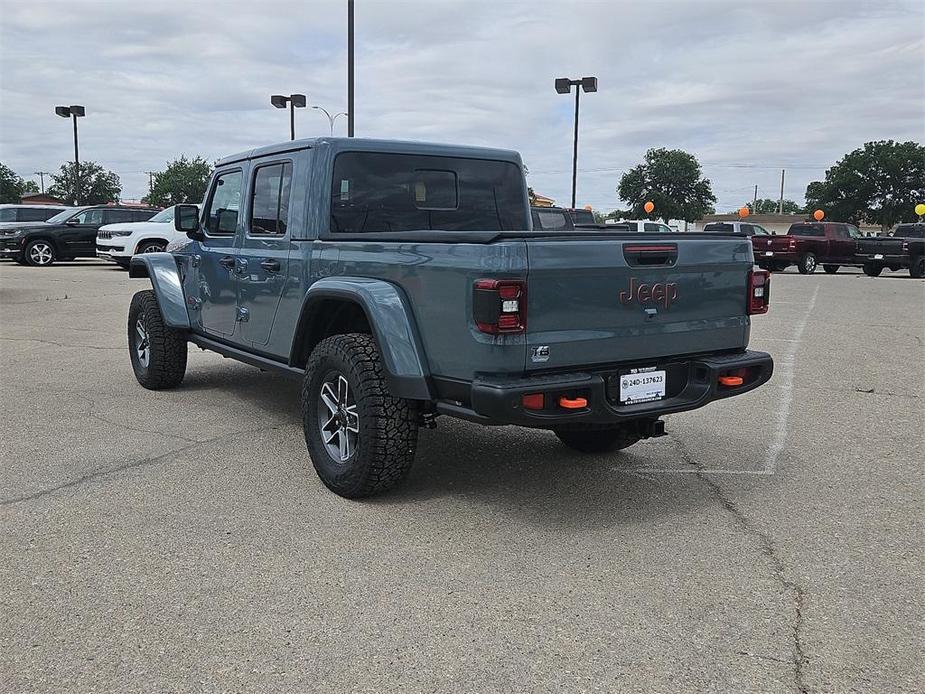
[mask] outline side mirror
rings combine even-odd
[[[199,219],[199,211],[196,205],[186,204],[179,204],[176,209],[174,221],[175,229],[180,232],[186,233],[189,238],[197,240],[201,240],[203,236],[200,230]]]
[[[77,226],[79,223],[77,219],[75,218],[71,218],[66,221],[65,224],[69,226]]]

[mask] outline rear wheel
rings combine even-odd
[[[635,428],[626,424],[613,427],[601,428],[571,428],[554,430],[555,434],[563,444],[577,451],[585,453],[604,453],[624,449],[638,442],[641,438]]]
[[[817,261],[816,257],[812,252],[808,252],[801,257],[798,263],[798,270],[800,274],[812,274],[815,272],[817,265]]]
[[[839,265],[824,264],[823,267],[825,272],[829,274],[833,274],[837,273],[840,267]]]
[[[865,263],[862,268],[864,273],[869,276],[874,277],[879,276],[882,272],[884,268],[880,265],[873,263]]]
[[[301,402],[304,436],[315,469],[322,482],[333,492],[347,498],[366,497],[386,491],[404,479],[412,464],[416,448],[418,427],[416,410],[410,401],[395,397],[389,392],[377,344],[370,335],[355,333],[331,336],[319,343],[310,356],[303,384]]]
[[[53,245],[48,241],[40,239],[30,242],[26,247],[24,251],[25,261],[32,266],[41,267],[51,265],[55,260],[55,250]]]
[[[925,255],[919,255],[921,256],[914,257],[910,266],[909,272],[911,277],[916,278],[921,278],[925,277]]]
[[[168,389],[178,386],[184,378],[188,355],[186,336],[183,331],[168,327],[165,323],[154,292],[149,289],[135,294],[130,305],[127,328],[131,362],[136,379],[143,387],[153,390]]]

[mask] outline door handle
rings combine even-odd
[[[218,260],[219,265],[226,268],[230,270],[235,267],[235,258],[231,256],[224,256]]]
[[[260,267],[264,269],[267,272],[279,272],[281,268],[280,262],[278,260],[270,259],[265,259],[260,263]]]

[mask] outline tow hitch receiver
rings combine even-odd
[[[643,439],[660,437],[666,435],[665,426],[665,421],[658,419],[653,420],[643,420],[638,423],[638,432]]]

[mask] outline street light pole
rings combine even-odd
[[[288,103],[289,108],[290,122],[290,139],[295,141],[294,108],[304,108],[306,105],[306,96],[303,94],[292,94],[288,96],[280,95],[271,95],[271,104],[275,107],[281,109],[285,109]]]
[[[80,180],[79,165],[78,131],[77,118],[85,116],[85,107],[81,105],[73,105],[69,106],[61,106],[55,107],[56,114],[65,118],[71,117],[73,121],[74,153],[75,177],[74,206],[79,205]]]
[[[324,115],[328,118],[330,127],[330,133],[332,137],[334,134],[334,125],[337,117],[342,116],[347,116],[349,121],[349,114],[345,112],[341,112],[337,113],[332,116],[326,109],[320,106],[311,106],[312,109],[321,111]]]
[[[579,79],[559,78],[555,79],[555,87],[558,94],[569,94],[573,85],[576,93],[575,104],[573,150],[572,185],[571,207],[576,208],[577,174],[577,165],[579,122],[580,91],[591,92],[597,92],[598,81],[596,77],[586,77]]]
[[[348,132],[348,137],[354,137],[354,115],[355,111],[354,98],[354,0],[347,0],[348,18],[348,72],[347,81],[348,93],[347,104],[348,110],[347,114]]]

